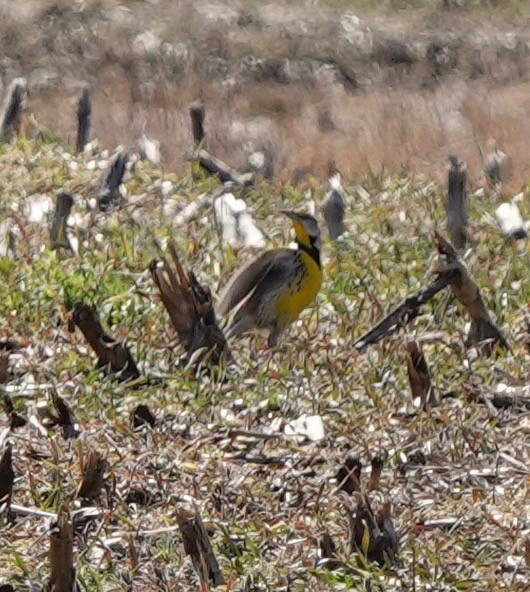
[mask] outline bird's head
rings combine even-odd
[[[292,220],[292,222],[296,237],[296,242],[302,247],[306,247],[304,249],[320,251],[321,247],[321,241],[320,232],[317,220],[312,216],[308,214],[284,210],[282,212]]]

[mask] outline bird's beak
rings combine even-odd
[[[292,225],[295,232],[297,242],[306,245],[310,246],[310,241],[307,230],[303,222],[303,217],[299,214],[295,212],[288,210],[282,210],[283,215],[284,214],[292,220]]]
[[[300,220],[300,216],[295,212],[287,210],[281,210],[281,214],[282,213],[287,216],[294,221],[298,221]]]

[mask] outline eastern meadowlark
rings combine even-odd
[[[222,316],[233,312],[233,316],[225,332],[226,337],[232,337],[254,328],[268,329],[270,333],[268,339],[268,347],[275,347],[281,334],[315,298],[321,286],[323,276],[320,259],[321,238],[317,220],[310,215],[288,211],[283,211],[292,221],[298,249],[280,248],[268,251],[246,265],[234,275],[223,291],[216,307],[216,312]]]

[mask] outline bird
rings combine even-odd
[[[281,212],[290,218],[295,232],[296,249],[288,248],[278,248],[267,251],[241,268],[228,282],[221,294],[216,306],[216,313],[220,316],[232,315],[224,332],[227,338],[235,337],[252,329],[269,329],[268,344],[269,348],[276,348],[281,333],[296,320],[302,311],[313,302],[321,287],[323,276],[320,254],[321,248],[321,240],[318,222],[314,217],[308,214],[285,210]]]

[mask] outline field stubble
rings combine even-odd
[[[148,262],[157,254],[154,242],[174,238],[185,261],[215,292],[232,269],[254,254],[220,247],[210,211],[181,228],[165,215],[179,210],[216,183],[194,168],[180,177],[140,163],[127,181],[127,201],[120,210],[93,216],[88,203],[98,190],[99,172],[86,164],[104,158],[95,150],[74,158],[53,140],[18,141],[0,147],[2,215],[18,237],[15,256],[0,257],[1,336],[28,339],[27,348],[13,355],[9,389],[19,413],[40,417],[53,389],[71,404],[81,429],[79,440],[65,440],[58,429],[42,430],[34,423],[13,432],[14,504],[56,512],[61,502],[72,502],[80,480],[79,458],[95,449],[108,460],[107,487],[93,503],[104,516],[76,532],[75,545],[79,581],[86,590],[192,590],[198,587],[176,528],[175,510],[191,496],[199,505],[229,590],[301,590],[360,589],[369,581],[372,590],[413,590],[445,590],[526,590],[530,580],[524,561],[524,542],[529,532],[529,413],[517,408],[492,410],[477,399],[477,389],[509,381],[528,381],[529,353],[522,341],[530,294],[528,253],[518,254],[501,236],[491,216],[497,199],[489,193],[471,199],[472,247],[468,262],[489,306],[513,346],[489,359],[470,359],[462,344],[466,313],[442,293],[414,324],[413,330],[421,340],[440,402],[427,413],[413,408],[408,388],[402,333],[361,354],[351,348],[356,338],[408,294],[421,288],[433,252],[430,231],[443,220],[443,191],[436,183],[417,178],[373,176],[360,185],[348,184],[347,234],[335,243],[324,241],[325,283],[316,303],[287,334],[276,352],[267,351],[263,335],[252,335],[231,344],[237,363],[221,379],[197,378],[177,367],[179,350],[148,273]],[[351,498],[337,490],[336,474],[347,455],[358,456],[366,468],[374,455],[385,458],[380,490],[371,496],[389,498],[400,539],[399,563],[385,570],[366,564],[348,550],[347,523]],[[79,299],[95,304],[111,334],[128,343],[143,375],[151,376],[133,388],[102,378],[81,335],[67,333],[67,306]],[[0,531],[0,577],[17,581],[17,589],[33,589],[47,578],[47,520],[31,516],[2,523]],[[289,243],[288,224],[280,224],[279,209],[304,209],[323,198],[323,186],[310,179],[299,184],[259,182],[256,188],[241,190],[272,245]],[[77,257],[47,248],[48,232],[42,213],[47,198],[65,190],[75,194],[74,218],[80,246]],[[321,416],[326,434],[322,441],[286,435],[284,426],[304,414]],[[326,532],[334,538],[341,564],[334,570],[314,566],[319,540]],[[147,403],[158,419],[155,428],[132,431],[129,415],[139,403]],[[449,527],[425,527],[425,521],[450,518]],[[162,180],[173,183],[171,194],[161,197]],[[520,204],[524,217],[530,217],[527,200]]]

